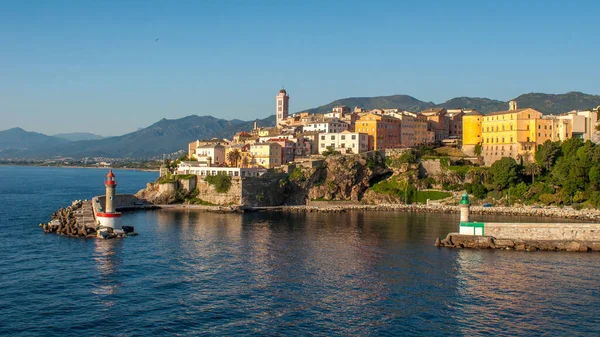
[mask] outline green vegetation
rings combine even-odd
[[[415,201],[419,203],[426,203],[427,199],[432,200],[438,200],[447,198],[451,196],[452,194],[448,192],[440,191],[417,191],[416,195],[416,199]]]
[[[159,178],[157,181],[160,184],[175,183],[180,179],[184,180],[191,179],[195,177],[195,175],[191,174],[182,175],[172,174],[171,175],[170,173],[165,176]]]
[[[228,192],[231,186],[231,179],[232,178],[227,175],[223,174],[219,174],[215,175],[207,176],[205,179],[206,182],[214,186],[217,193],[224,193]]]
[[[442,191],[419,191],[410,180],[403,179],[402,177],[394,176],[389,179],[380,181],[372,186],[370,189],[376,193],[393,195],[409,203],[417,202],[418,203],[426,203],[427,199],[434,200],[444,199],[451,196],[451,193]]]
[[[342,154],[338,151],[334,150],[331,146],[327,146],[325,151],[322,154],[325,156],[339,155]]]

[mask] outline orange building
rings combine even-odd
[[[369,150],[376,150],[390,148],[396,148],[401,147],[401,143],[400,120],[396,118],[388,116],[369,113],[362,116],[355,124],[355,132],[366,133],[369,135]]]

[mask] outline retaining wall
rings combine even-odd
[[[485,235],[500,239],[538,240],[585,241],[600,241],[600,224],[554,223],[485,223],[484,227]]]

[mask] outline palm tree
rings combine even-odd
[[[230,164],[232,163],[236,163],[232,166],[236,167],[238,166],[238,162],[241,158],[241,155],[239,150],[238,149],[234,149],[227,154],[227,158]]]
[[[533,177],[532,178],[532,182],[535,183],[535,176],[541,174],[542,170],[542,168],[538,163],[534,162],[525,165],[523,172],[525,175]]]
[[[243,168],[247,168],[250,162],[249,158],[247,157],[249,156],[244,156],[241,160],[241,167]]]

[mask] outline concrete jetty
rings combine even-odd
[[[460,204],[461,217],[457,232],[448,234],[443,240],[437,239],[435,245],[440,247],[459,248],[479,248],[510,249],[526,251],[551,250],[561,250],[582,252],[595,251],[600,251],[600,224],[596,223],[510,223],[478,222],[470,221],[470,206],[468,195],[464,194]]]

